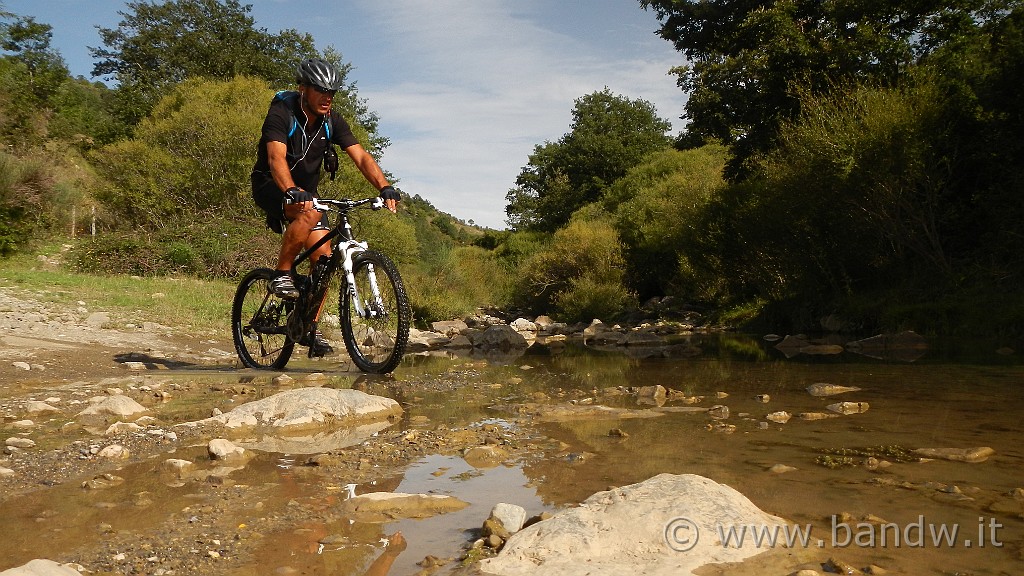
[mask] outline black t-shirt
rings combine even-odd
[[[297,92],[278,92],[272,101],[262,127],[254,173],[270,176],[269,164],[266,145],[269,141],[284,142],[287,147],[287,160],[295,184],[308,192],[315,193],[320,179],[320,168],[329,140],[343,149],[358,143],[345,119],[332,109],[328,123],[323,119],[307,122],[300,101],[301,95]]]

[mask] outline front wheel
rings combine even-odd
[[[353,259],[354,286],[344,285],[340,298],[341,324],[346,348],[356,366],[365,372],[378,373],[388,373],[394,370],[401,361],[408,341],[411,318],[411,310],[403,282],[394,263],[384,254],[370,249],[356,255]]]
[[[231,310],[232,333],[235,349],[241,361],[246,367],[262,369],[282,369],[288,361],[294,348],[294,342],[287,335],[287,316],[293,304],[276,297],[268,290],[269,282],[275,276],[275,271],[265,268],[250,271],[241,281],[236,291]]]

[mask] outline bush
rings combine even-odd
[[[50,207],[50,197],[48,193],[54,184],[44,163],[33,159],[19,159],[4,152],[0,152],[0,255],[9,255],[31,239],[33,234],[46,220]]]
[[[549,313],[566,322],[591,320],[598,311],[607,317],[635,302],[635,296],[623,286],[625,263],[622,256],[618,237],[608,217],[595,216],[591,210],[585,209],[577,212],[566,227],[556,231],[546,246],[528,257],[520,264],[518,277],[513,290],[515,304],[534,314]]]
[[[701,282],[695,279],[684,255],[688,246],[692,245],[695,227],[704,208],[715,192],[726,185],[722,175],[728,156],[727,150],[721,145],[709,145],[698,149],[685,151],[669,150],[653,154],[642,164],[630,170],[625,177],[617,181],[603,198],[604,207],[614,214],[616,228],[622,241],[627,267],[626,282],[630,289],[638,293],[641,301],[653,296],[675,295],[687,300],[702,296]]]
[[[804,96],[802,118],[782,128],[778,150],[753,162],[755,175],[718,193],[705,210],[697,232],[683,248],[687,261],[703,278],[719,277],[719,297],[735,302],[760,298],[802,307],[801,316],[828,313],[833,305],[872,282],[892,283],[893,278],[917,275],[924,284],[941,284],[949,269],[939,224],[954,205],[943,196],[949,177],[947,161],[931,144],[943,139],[942,100],[932,84],[925,83],[894,89],[864,87],[842,88],[827,96]]]
[[[509,276],[491,253],[477,247],[460,247],[445,251],[444,259],[429,267],[414,267],[403,270],[403,275],[417,321],[422,325],[437,320],[444,320],[463,317],[478,307],[490,305],[500,307],[508,303]]]
[[[237,278],[252,268],[275,266],[281,237],[267,230],[262,222],[255,219],[223,220],[211,222],[198,222],[183,218],[168,222],[164,227],[146,234],[124,230],[107,231],[93,238],[85,239],[74,246],[69,261],[76,270],[110,274],[151,275],[186,274],[202,278]]]

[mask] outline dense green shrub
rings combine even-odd
[[[783,127],[779,148],[754,162],[755,176],[725,189],[711,201],[691,242],[683,250],[689,262],[705,277],[720,279],[718,298],[734,302],[762,298],[776,302],[789,302],[813,314],[823,314],[856,291],[869,288],[873,282],[891,286],[905,279],[923,286],[940,286],[949,279],[950,265],[941,223],[949,221],[956,206],[949,196],[951,159],[933,144],[948,137],[943,119],[945,111],[935,85],[926,82],[895,89],[861,88],[838,89],[827,97],[805,96],[802,118]]]
[[[262,121],[272,94],[264,81],[251,78],[238,77],[230,81],[189,80],[180,84],[158,103],[151,116],[144,119],[136,129],[134,138],[106,146],[93,153],[92,159],[107,185],[97,195],[111,214],[124,220],[124,224],[147,227],[162,227],[173,215],[182,213],[205,214],[227,209],[256,213],[250,194],[249,180]]]
[[[609,218],[590,207],[577,212],[567,226],[555,232],[546,246],[525,258],[520,264],[513,295],[516,304],[534,314],[551,313],[558,319],[566,322],[585,321],[597,317],[609,318],[636,303],[635,297],[623,284],[625,264],[617,234]]]
[[[509,273],[497,262],[491,253],[477,247],[457,247],[446,251],[444,258],[430,266],[406,267],[402,272],[410,297],[417,323],[425,325],[432,321],[464,317],[480,306],[504,306],[508,301]]]
[[[0,255],[8,255],[30,240],[36,230],[47,222],[53,198],[49,193],[53,185],[53,180],[49,173],[48,167],[42,160],[29,158],[21,159],[0,151]]]
[[[626,285],[643,300],[653,296],[675,295],[689,300],[702,297],[704,292],[698,287],[702,282],[694,277],[685,256],[687,246],[692,245],[695,227],[705,206],[715,192],[725,185],[722,173],[728,157],[728,151],[721,145],[709,145],[698,149],[682,151],[668,150],[653,154],[643,163],[632,169],[608,190],[602,200],[606,209],[614,214],[616,228],[622,243],[627,268]]]

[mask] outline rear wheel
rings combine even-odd
[[[276,273],[271,269],[261,268],[249,272],[239,284],[233,301],[231,315],[233,339],[236,351],[241,361],[246,367],[262,369],[281,369],[286,365],[293,351],[294,343],[287,335],[287,315],[293,306],[291,302],[280,299],[269,292],[268,285]]]
[[[401,361],[408,341],[411,318],[411,311],[404,285],[394,264],[386,255],[372,250],[357,254],[353,259],[353,271],[355,279],[355,290],[347,286],[342,291],[340,299],[341,324],[346,348],[357,367],[366,372],[377,373],[388,373],[393,371]],[[378,289],[375,296],[373,286]]]

